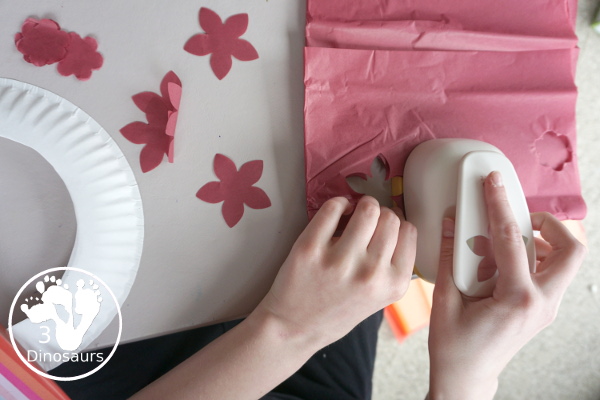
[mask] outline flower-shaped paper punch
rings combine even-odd
[[[223,202],[222,209],[222,214],[228,226],[233,227],[240,221],[244,213],[244,205],[254,209],[263,209],[271,206],[271,201],[265,192],[260,188],[253,186],[260,179],[263,169],[263,160],[258,160],[250,161],[242,165],[238,171],[232,160],[221,154],[216,154],[213,162],[215,175],[221,180],[209,182],[199,189],[196,196],[203,201],[214,204]]]
[[[255,48],[247,41],[240,38],[246,31],[248,26],[248,14],[237,14],[230,17],[223,23],[218,14],[207,8],[202,7],[199,12],[199,18],[200,26],[204,29],[205,33],[197,34],[191,37],[183,47],[189,53],[200,56],[211,54],[210,61],[210,65],[214,73],[219,80],[223,79],[229,72],[232,66],[232,56],[241,61],[250,61],[258,58],[259,56]]]
[[[136,121],[125,126],[120,131],[126,139],[136,144],[145,144],[140,154],[140,162],[141,168],[144,173],[156,168],[167,154],[169,162],[174,162],[174,138],[182,90],[182,85],[180,80],[174,72],[170,71],[164,77],[160,85],[160,95],[149,91],[136,94],[132,98],[134,102],[146,115],[148,123]]]

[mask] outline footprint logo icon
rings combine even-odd
[[[80,346],[86,333],[99,313],[102,300],[101,293],[98,285],[91,278],[87,283],[81,278],[76,283],[77,288],[73,295],[68,285],[55,277],[46,275],[43,279],[37,282],[35,286],[41,296],[34,299],[41,302],[30,307],[29,302],[34,300],[33,295],[20,306],[21,309],[33,323],[40,323],[48,321],[53,321],[56,327],[55,332],[55,340],[64,351],[74,351]]]

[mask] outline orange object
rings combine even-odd
[[[431,310],[433,289],[434,285],[421,279],[412,280],[406,293],[402,299],[388,306],[384,310],[384,314],[396,338],[401,342],[411,334],[429,325],[429,321]]]
[[[581,220],[564,220],[560,222],[562,222],[568,229],[574,237],[578,240],[586,247],[588,247],[588,243],[586,234],[585,229]]]
[[[10,341],[8,332],[0,325],[0,398],[23,398],[23,396],[31,400],[69,400],[69,398],[53,381],[35,373],[28,368],[18,356]]]

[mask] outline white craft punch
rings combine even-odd
[[[475,241],[490,241],[489,225],[485,203],[482,180],[492,171],[499,171],[502,175],[509,202],[521,231],[526,247],[530,271],[535,270],[535,252],[533,232],[527,203],[516,172],[508,158],[495,146],[481,141],[466,139],[435,139],[420,144],[409,154],[404,171],[404,201],[407,220],[415,225],[418,233],[415,272],[427,281],[436,282],[442,234],[442,221],[444,217],[455,218],[455,229],[453,267],[454,281],[459,290],[468,296],[479,297],[488,296],[492,293],[499,271],[482,274],[479,268],[485,263],[489,268],[491,253],[486,255],[474,248]]]

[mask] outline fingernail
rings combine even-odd
[[[490,177],[492,185],[495,187],[503,187],[503,182],[501,174],[497,171],[494,171],[490,173]]]
[[[449,218],[445,218],[443,219],[442,228],[442,233],[443,237],[448,238],[454,238],[455,221]]]

